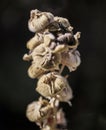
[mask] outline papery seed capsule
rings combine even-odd
[[[42,43],[43,43],[43,35],[39,33],[36,34],[36,35],[27,42],[27,47],[29,50],[33,50],[35,47]]]
[[[41,117],[40,114],[39,109],[41,108],[41,104],[40,104],[36,101],[31,103],[30,103],[27,108],[26,115],[28,119],[32,122],[38,121]]]
[[[45,46],[45,44],[42,44],[40,45],[35,48],[34,47],[34,51],[33,49],[32,52],[28,55],[29,54],[25,54],[23,57],[23,59],[27,61],[32,60],[32,63],[35,64],[36,67],[42,68],[49,71],[53,70],[57,70],[59,69],[59,65],[61,61],[61,54],[59,53],[53,53],[51,49],[50,48]]]
[[[32,122],[40,122],[46,118],[48,117],[51,112],[52,108],[48,101],[43,99],[42,99],[38,101],[35,101],[31,103],[27,106],[26,115],[28,119]]]
[[[71,73],[71,71],[75,71],[80,64],[81,62],[80,57],[80,53],[76,50],[72,51],[74,50],[70,50],[66,52],[63,52],[62,54],[62,58],[61,63],[66,66],[67,66],[70,71]]]
[[[53,14],[52,14],[48,12],[41,12],[35,9],[36,10],[32,10],[30,16],[30,20],[28,22],[28,26],[30,31],[35,32],[39,32],[44,29],[52,22],[53,22],[54,18]]]
[[[46,74],[40,77],[40,79],[39,79],[37,84],[36,91],[42,95],[43,96],[47,98],[48,97],[53,97],[57,95],[55,94],[57,94],[61,91],[66,87],[67,87],[67,84],[66,79],[57,73],[56,72],[53,72]]]
[[[57,69],[55,70],[60,69],[58,67],[61,61],[61,57],[60,53],[55,53],[57,54],[53,53],[52,52],[50,48],[45,46],[45,44],[42,44],[40,45],[34,49],[32,53],[31,52],[33,63],[40,67],[48,70],[52,70]]]
[[[45,69],[54,70],[58,70],[59,69],[59,65],[61,60],[61,58],[60,54],[51,54],[49,53],[45,55],[42,61],[41,66]]]
[[[29,67],[28,72],[28,74],[30,78],[37,78],[46,72],[47,71],[42,68],[38,66],[35,65],[37,64],[33,64]]]

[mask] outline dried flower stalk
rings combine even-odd
[[[80,64],[81,62],[80,58],[80,54],[77,48],[79,44],[80,32],[77,32],[74,36],[73,32],[73,28],[70,24],[68,20],[66,18],[54,16],[54,15],[48,12],[42,12],[36,9],[32,10],[30,14],[30,18],[28,22],[28,26],[29,30],[35,33],[34,37],[32,38],[28,41],[26,46],[29,50],[28,54],[23,55],[23,60],[32,62],[28,70],[28,73],[29,77],[34,79],[37,78],[38,80],[37,84],[35,89],[41,96],[38,101],[35,101],[28,105],[26,112],[26,115],[28,119],[32,122],[37,122],[35,123],[39,126],[41,130],[62,130],[62,129],[67,127],[67,122],[65,118],[65,115],[62,109],[59,108],[59,102],[66,102],[70,104],[71,105],[70,99],[71,100],[73,96],[71,87],[70,87],[66,77],[62,76],[62,72],[65,66],[69,69],[69,72],[75,71]]]

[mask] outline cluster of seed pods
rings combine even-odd
[[[66,18],[54,16],[52,13],[46,12],[42,12],[36,9],[30,12],[30,18],[28,22],[28,27],[31,32],[35,33],[34,37],[32,38],[27,42],[26,46],[29,51],[28,53],[23,56],[23,60],[28,61],[32,64],[28,67],[28,74],[30,78],[37,79],[38,81],[36,86],[35,89],[41,96],[40,96],[38,101],[35,101],[29,104],[26,111],[26,115],[28,119],[32,122],[37,122],[35,123],[39,126],[41,130],[62,130],[62,128],[66,128],[67,124],[63,110],[59,107],[59,103],[62,102],[66,102],[70,104],[71,105],[70,99],[71,100],[73,96],[71,87],[70,87],[66,76],[62,76],[62,72],[65,66],[68,68],[69,72],[75,71],[80,64],[81,60],[80,59],[80,54],[77,48],[79,44],[80,32],[77,32],[74,36],[73,32],[73,28],[70,24],[68,20]]]

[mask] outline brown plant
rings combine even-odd
[[[74,71],[75,71],[80,64],[81,62],[80,58],[80,54],[77,48],[79,44],[80,32],[77,32],[74,36],[73,32],[73,28],[70,24],[68,20],[65,18],[55,16],[52,14],[48,12],[42,12],[36,9],[32,10],[30,14],[30,18],[28,22],[28,26],[29,30],[35,33],[34,37],[32,38],[28,41],[26,46],[29,50],[29,52],[23,56],[23,60],[31,62],[31,64],[28,70],[28,74],[30,78],[37,78],[38,80],[37,84],[35,89],[41,96],[38,101],[35,101],[29,104],[26,111],[26,115],[28,119],[32,122],[37,122],[35,123],[39,126],[41,130],[62,130],[63,126],[65,129],[67,126],[67,120],[65,119],[65,115],[62,109],[59,108],[59,102],[66,102],[70,104],[71,106],[71,104],[70,100],[74,97],[73,96],[72,90],[67,80],[67,77],[62,76],[62,72],[65,65],[69,70],[69,72]]]

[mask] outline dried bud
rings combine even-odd
[[[62,54],[62,59],[61,63],[66,66],[67,66],[70,71],[71,73],[71,71],[75,71],[80,64],[81,62],[80,58],[80,54],[79,51],[75,50],[74,51],[72,50],[68,50],[70,51],[64,52]]]
[[[51,112],[52,108],[48,101],[41,98],[40,99],[39,101],[35,101],[29,104],[26,111],[26,115],[28,119],[32,122],[39,122],[43,120],[48,117]]]
[[[52,14],[48,12],[39,12],[41,11],[34,9],[36,10],[32,10],[30,14],[30,20],[28,22],[28,26],[30,31],[35,32],[39,32],[46,28],[50,23],[54,21],[54,17],[53,14]]]
[[[56,72],[52,72],[47,74],[46,74],[40,77],[40,79],[38,81],[36,91],[42,95],[43,96],[47,98],[48,97],[56,97],[56,94],[59,94],[63,89],[67,87],[67,84],[66,79],[57,73]]]

